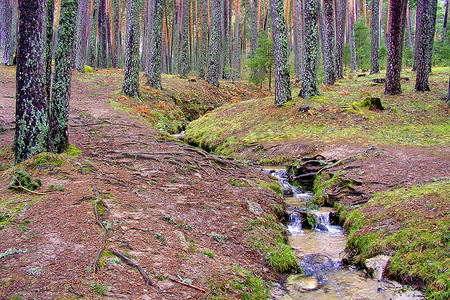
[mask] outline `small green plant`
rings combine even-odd
[[[26,171],[22,170],[16,170],[13,178],[9,185],[7,187],[8,189],[21,190],[27,189],[33,191],[40,187],[42,184],[40,179],[38,178],[32,179],[30,174]]]
[[[170,182],[172,183],[176,183],[177,182],[177,178],[171,178]]]
[[[7,256],[17,254],[23,254],[27,252],[27,249],[19,249],[11,248],[13,249],[9,249],[2,253],[0,253],[0,259],[1,259]]]
[[[224,235],[214,232],[213,232],[209,234],[209,236],[219,243],[222,244],[223,244],[227,241],[228,237]]]
[[[87,65],[85,65],[84,68],[84,72],[87,73],[92,73],[93,72],[93,68]]]
[[[48,192],[55,191],[63,191],[65,190],[65,186],[63,184],[59,185],[53,184],[49,184],[48,188],[47,186],[47,190]]]
[[[162,218],[169,223],[175,225],[177,224],[174,219],[173,217],[169,216],[163,216]]]
[[[281,196],[283,195],[283,191],[281,186],[277,180],[275,180],[271,182],[261,181],[258,186],[264,189],[267,189]]]
[[[101,283],[91,283],[90,285],[93,292],[98,295],[101,296],[105,296],[110,289],[109,286],[100,284]]]
[[[21,231],[27,231],[31,230],[31,228],[22,223],[18,225],[18,229]]]
[[[26,272],[30,275],[38,275],[42,273],[42,268],[40,267],[32,267],[34,268],[29,268]]]
[[[239,187],[249,187],[252,186],[248,183],[242,183],[238,181],[233,178],[230,178],[230,183],[232,186]]]
[[[207,250],[202,253],[211,259],[215,258],[214,257],[214,252],[209,250]]]
[[[64,151],[65,155],[66,155],[71,158],[74,158],[79,157],[77,156],[83,152],[77,148],[73,145],[69,145],[65,152]]]
[[[161,235],[163,234],[157,233],[154,235],[155,239],[156,239],[162,242],[166,241],[165,240],[163,236]]]

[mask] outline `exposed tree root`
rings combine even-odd
[[[93,266],[94,273],[96,273],[99,268],[99,261],[103,253],[106,246],[106,243],[108,231],[106,227],[103,224],[100,219],[98,211],[98,207],[99,203],[101,204],[108,209],[108,213],[109,212],[109,208],[103,201],[100,196],[97,186],[94,184],[92,184],[93,192],[97,200],[95,203],[94,207],[94,211],[96,219],[97,224],[104,230],[104,234],[102,240],[102,246],[100,250],[98,252],[96,256],[94,261]]]
[[[197,287],[193,285],[188,284],[183,282],[170,277],[168,277],[168,279],[177,283],[187,286],[192,288],[203,292],[203,293],[207,293],[206,292],[204,289]]]
[[[110,252],[122,260],[126,264],[135,268],[139,271],[143,278],[146,284],[151,286],[156,289],[159,293],[160,290],[158,286],[154,283],[151,280],[148,276],[146,272],[138,265],[120,253],[112,249],[108,249]]]

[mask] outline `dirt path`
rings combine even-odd
[[[0,231],[0,254],[10,249],[20,249],[23,253],[2,256],[0,267],[0,299],[18,296],[28,299],[78,298],[82,295],[88,298],[135,299],[203,299],[218,282],[222,284],[236,273],[233,266],[240,266],[266,279],[278,279],[266,265],[263,253],[251,247],[247,230],[248,221],[271,211],[270,206],[280,204],[283,200],[271,192],[258,186],[259,181],[270,179],[259,171],[225,158],[218,158],[181,143],[162,133],[146,126],[125,112],[113,110],[107,102],[113,92],[120,90],[122,76],[112,72],[89,74],[76,74],[73,82],[70,121],[70,142],[83,152],[77,158],[67,159],[63,166],[49,156],[47,162],[28,167],[44,183],[40,191],[45,191],[51,185],[63,185],[64,191],[51,191],[42,196],[17,192],[5,189],[11,178],[11,173],[2,173],[0,184],[0,213],[3,227]],[[100,260],[100,269],[94,274],[93,263],[102,245],[103,230],[98,226],[94,212],[95,186],[99,191],[102,199],[109,209],[103,209],[98,218],[108,230],[105,249],[119,252],[143,268],[159,289],[146,285],[140,273],[108,252]],[[13,69],[1,68],[0,127],[12,129],[14,114],[14,99],[15,91]],[[0,159],[3,169],[8,168],[12,158],[10,147],[13,140],[13,130],[2,130],[0,134]],[[252,213],[249,208],[249,202],[260,204],[262,210]],[[204,292],[176,282],[172,279],[185,282],[205,290]],[[235,181],[244,183],[236,187]]]

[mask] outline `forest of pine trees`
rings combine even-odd
[[[41,0],[31,4],[18,0],[1,0],[0,26],[1,63],[8,66],[18,63],[18,84],[31,84],[20,81],[21,72],[31,72],[30,77],[46,73],[44,82],[39,78],[30,79],[38,89],[45,88],[46,99],[32,101],[59,101],[52,105],[44,105],[43,109],[58,107],[69,101],[70,87],[69,71],[73,68],[83,73],[87,65],[94,69],[111,68],[123,68],[125,72],[123,92],[138,98],[138,71],[144,71],[148,85],[161,90],[161,73],[179,74],[181,78],[197,75],[218,88],[220,79],[235,80],[261,78],[262,72],[275,79],[275,104],[279,106],[291,100],[291,81],[302,82],[301,96],[307,98],[318,94],[318,84],[333,85],[336,79],[343,78],[347,71],[378,73],[380,69],[386,69],[385,94],[401,94],[400,73],[402,67],[413,67],[417,74],[416,91],[429,91],[428,75],[432,65],[447,65],[450,58],[450,39],[447,25],[449,0],[371,0],[206,0]],[[258,65],[258,55],[270,55],[275,67],[267,71],[267,63]],[[273,50],[263,54],[257,51],[264,41],[273,41]],[[50,126],[62,126],[57,133],[62,134],[65,125],[56,124],[65,118],[52,116]],[[21,70],[22,64],[29,64],[23,59],[38,59],[31,64],[35,70]],[[23,25],[29,9],[33,9],[33,22]],[[62,63],[56,63],[52,83],[50,63],[53,59]],[[53,88],[61,80],[68,88],[63,91]],[[19,42],[25,40],[36,41],[31,45]],[[64,146],[54,146],[50,147],[61,151]],[[65,42],[64,46],[58,45],[58,39]],[[66,12],[70,5],[71,13]],[[25,55],[31,51],[33,56]]]

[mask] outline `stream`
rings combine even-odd
[[[396,282],[384,279],[380,281],[372,279],[366,272],[351,266],[345,266],[342,262],[347,256],[345,249],[347,236],[342,227],[335,225],[337,221],[335,209],[323,207],[318,210],[307,209],[313,194],[301,190],[290,185],[285,168],[264,168],[264,172],[275,176],[279,181],[284,193],[289,215],[288,230],[290,234],[289,240],[291,247],[295,250],[298,261],[305,274],[288,276],[284,292],[272,291],[272,297],[279,300],[302,299],[322,300],[334,299],[345,300],[362,299],[379,300],[422,299],[420,292],[403,286]],[[301,224],[307,212],[316,217],[318,222],[314,229],[307,229]]]

